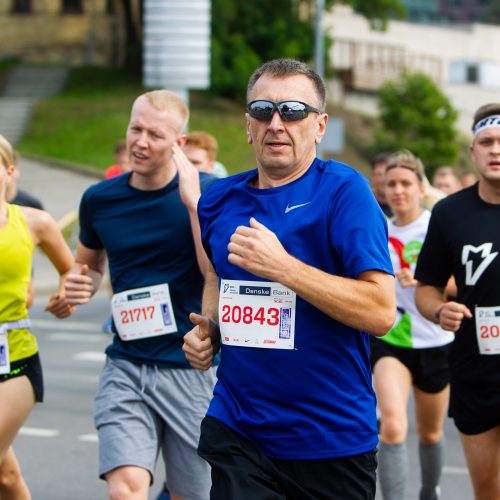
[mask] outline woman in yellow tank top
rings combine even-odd
[[[0,137],[0,403],[0,498],[14,498],[18,500],[26,500],[32,498],[21,474],[20,468],[11,445],[17,433],[36,403],[43,400],[43,380],[36,339],[30,332],[28,314],[26,303],[31,276],[33,248],[38,245],[42,248],[60,275],[59,292],[50,297],[46,310],[61,318],[69,315],[72,311],[63,298],[65,276],[73,265],[73,257],[55,222],[49,214],[40,210],[8,204],[5,197],[6,189],[15,172],[13,149],[1,134]]]

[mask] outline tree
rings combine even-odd
[[[212,16],[211,61],[211,90],[217,94],[240,99],[245,95],[246,84],[252,71],[266,60],[281,57],[292,57],[308,62],[313,61],[314,49],[314,36],[316,9],[316,0],[254,0],[250,1],[232,0],[211,0]],[[112,6],[123,14],[126,43],[126,68],[136,73],[140,72],[142,53],[142,34],[141,29],[144,0],[110,0]],[[389,18],[402,17],[405,11],[401,0],[325,0],[325,8],[329,9],[336,3],[348,4],[371,21],[374,27],[383,28]],[[327,47],[332,43],[327,37],[324,42]]]
[[[430,77],[424,74],[417,73],[413,74],[405,73],[399,82],[387,82],[381,86],[378,93],[381,125],[375,130],[373,149],[379,151],[393,151],[401,149],[408,149],[421,159],[426,167],[427,175],[430,179],[436,167],[447,164],[453,165],[457,160],[459,152],[458,133],[454,126],[458,114],[448,99],[440,90]]]
[[[315,6],[317,0],[254,0],[250,2],[243,2],[239,0],[212,0],[212,55],[211,59],[212,91],[217,94],[240,99],[245,95],[246,84],[250,75],[256,67],[265,61],[280,57],[291,57],[308,62],[312,61],[314,53]],[[325,0],[325,6],[328,10],[335,3],[347,3],[380,27],[384,27],[388,18],[402,16],[404,11],[400,0],[348,0],[341,2],[334,0]],[[332,42],[324,40],[327,46]]]
[[[143,14],[144,0],[110,0],[109,5],[110,9],[114,12],[123,12],[125,40],[125,59],[124,64],[126,68],[136,74],[140,74],[142,67],[142,34]]]
[[[500,25],[500,0],[491,0],[490,7],[485,10],[481,16],[481,21],[488,24]]]

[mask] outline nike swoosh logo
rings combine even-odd
[[[312,202],[308,202],[304,203],[290,206],[288,204],[285,209],[285,214],[286,214],[295,209],[302,207],[311,203]]]

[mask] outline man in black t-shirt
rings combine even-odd
[[[418,260],[415,277],[419,282],[416,293],[417,307],[424,316],[440,324],[443,329],[456,332],[450,355],[451,376],[449,413],[459,431],[472,481],[476,499],[500,499],[500,103],[481,106],[475,114],[472,128],[474,136],[469,153],[479,175],[479,183],[447,197],[434,207],[425,241]],[[446,301],[442,292],[451,274],[456,279],[458,293],[455,300]]]

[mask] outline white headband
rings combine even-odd
[[[500,115],[491,115],[478,121],[475,125],[473,131],[475,138],[482,130],[489,128],[500,128]]]

